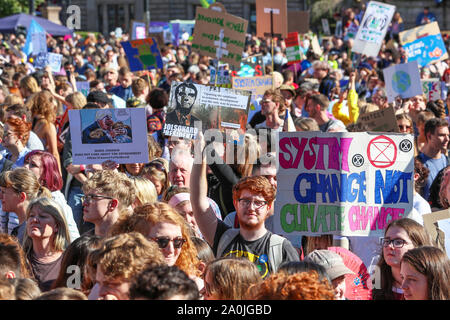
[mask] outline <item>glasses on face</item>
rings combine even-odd
[[[410,130],[411,128],[411,126],[405,125],[399,125],[399,128],[402,130]]]
[[[383,247],[389,247],[391,244],[392,243],[395,249],[396,248],[402,248],[405,244],[409,243],[408,242],[402,239],[398,239],[382,238],[381,242],[382,242]]]
[[[267,201],[257,200],[252,200],[254,201],[247,199],[243,199],[243,198],[238,200],[240,205],[245,208],[249,208],[253,202],[255,209],[260,209],[264,206],[267,205]]]
[[[86,203],[89,202],[90,202],[95,199],[96,200],[106,199],[110,199],[111,200],[115,198],[106,196],[101,195],[89,194],[81,197],[81,201]]]
[[[151,162],[145,165],[145,167],[153,167],[159,171],[163,172],[164,174],[166,171],[164,165],[162,163],[158,162],[154,161],[156,162]]]
[[[171,241],[172,242],[175,249],[180,249],[186,241],[184,238],[179,237],[172,239],[171,239],[168,237],[153,237],[155,238],[150,238],[157,243],[160,249],[165,249]]]

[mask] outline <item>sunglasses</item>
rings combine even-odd
[[[154,161],[155,162],[151,162],[145,165],[145,167],[153,167],[158,170],[165,173],[166,171],[164,165],[162,163]]]
[[[160,249],[165,249],[172,240],[173,244],[173,245],[175,249],[180,249],[186,241],[185,239],[180,237],[172,239],[171,239],[168,237],[157,237],[153,238],[150,238],[157,243]]]

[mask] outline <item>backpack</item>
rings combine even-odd
[[[283,254],[282,245],[285,238],[275,234],[271,234],[270,239],[268,256],[268,260],[271,268],[273,272],[276,272],[283,259]],[[230,228],[224,232],[220,239],[218,244],[216,257],[221,257],[223,253],[226,248],[239,234],[239,229]]]

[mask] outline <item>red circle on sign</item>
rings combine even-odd
[[[375,138],[370,141],[367,148],[367,155],[369,160],[372,165],[378,168],[386,168],[391,166],[395,163],[397,155],[397,147],[393,140],[388,137],[382,135]]]

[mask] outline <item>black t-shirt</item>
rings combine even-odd
[[[256,265],[263,279],[265,278],[273,272],[268,261],[268,255],[270,243],[271,232],[267,231],[263,237],[253,241],[248,241],[243,238],[240,233],[235,237],[222,253],[222,257],[228,256],[233,257],[245,257]],[[297,252],[289,240],[285,239],[282,246],[283,256],[282,262],[291,261],[299,261],[299,257]],[[219,241],[225,231],[231,228],[222,221],[218,221],[218,223],[215,235],[213,247],[213,252],[217,257],[217,253]]]

